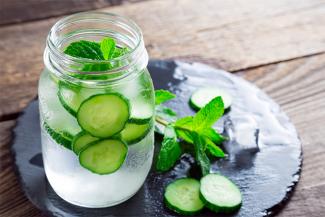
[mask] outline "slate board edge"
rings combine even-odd
[[[286,205],[290,200],[295,190],[296,186],[300,179],[301,175],[302,168],[303,162],[303,153],[301,140],[299,137],[301,151],[299,168],[292,176],[296,179],[292,181],[290,186],[288,186],[287,191],[287,193],[283,199],[277,204],[265,210],[265,216],[274,216],[280,212]],[[18,114],[18,116],[17,120],[15,124],[12,128],[12,139],[10,143],[10,153],[13,158],[14,164],[14,172],[18,177],[19,184],[27,189],[27,187],[22,178],[19,172],[16,156],[13,149],[13,146],[15,142],[16,132],[16,128],[19,123],[20,123],[22,118],[25,114],[25,109],[34,101],[38,99],[38,97],[35,97],[34,99],[30,101],[23,111]],[[38,206],[38,204],[35,204],[33,200],[31,198],[29,194],[22,188],[22,190],[24,194],[32,204],[42,211],[45,215],[54,216],[53,213],[48,211],[48,210]],[[196,62],[185,61],[183,59],[182,62],[193,64],[191,63],[198,63]],[[154,59],[151,61],[159,61],[158,59]],[[257,88],[259,89],[255,84],[251,83],[253,85]],[[170,59],[169,59],[165,61],[174,61]],[[240,79],[245,80],[242,78],[238,77],[238,79]],[[263,89],[261,91],[264,93]],[[223,71],[225,70],[220,70]]]
[[[21,121],[26,112],[25,109],[30,106],[30,104],[36,100],[38,100],[38,96],[37,96],[31,100],[26,106],[23,110],[22,112],[19,112],[18,117],[13,127],[12,128],[12,139],[10,143],[10,154],[12,158],[14,163],[13,168],[14,166],[14,172],[19,182],[20,188],[21,186],[21,191],[23,192],[24,196],[26,196],[28,200],[44,214],[48,216],[53,216],[52,212],[48,211],[48,210],[41,207],[32,200],[30,195],[23,189],[28,189],[27,185],[24,183],[23,179],[20,174],[17,163],[16,155],[13,149],[15,143],[16,137],[16,131],[17,127]]]

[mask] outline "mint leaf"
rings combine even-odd
[[[176,97],[174,94],[166,90],[162,90],[162,89],[160,90],[156,90],[155,93],[155,105],[158,105],[172,99]]]
[[[206,128],[209,128],[223,115],[224,111],[224,105],[221,97],[219,96],[210,101],[210,102],[201,109],[199,111],[193,118],[193,129],[197,131],[199,131]]]
[[[82,70],[84,72],[90,72],[105,71],[110,69],[111,68],[109,64],[103,63],[98,63],[94,64],[85,64]]]
[[[174,125],[176,129],[176,132],[178,136],[179,137],[185,141],[189,143],[193,143],[193,139],[191,135],[193,123],[193,117],[189,116],[177,120]]]
[[[191,135],[191,132],[186,130],[178,129],[176,129],[177,136],[183,140],[188,143],[193,144],[193,139]]]
[[[103,54],[98,43],[82,40],[81,41],[73,42],[66,47],[64,51],[65,54],[75,57],[90,59],[95,60],[104,60]]]
[[[194,141],[195,155],[196,160],[200,167],[203,176],[209,174],[210,170],[210,161],[205,152],[206,144],[205,139],[197,133],[193,132],[192,135]]]
[[[115,50],[115,48],[116,44],[114,39],[110,38],[104,38],[100,43],[100,48],[103,55],[103,58],[106,60],[110,59],[112,57]]]
[[[176,162],[180,157],[182,153],[182,151],[180,145],[177,141],[177,138],[175,130],[171,125],[168,125],[165,129],[164,137],[160,151],[158,157],[156,168],[159,171],[166,171],[172,168]]]
[[[191,116],[186,116],[188,117],[184,117],[177,120],[174,125],[177,127],[189,130],[192,130],[193,122],[193,117]]]
[[[156,117],[158,117],[164,120],[169,123],[176,121],[177,117],[177,115],[175,111],[165,106],[161,105],[157,105],[155,108],[155,113]],[[156,122],[155,125],[155,132],[159,133],[160,134],[164,134],[164,132],[165,126],[161,124]]]
[[[208,138],[214,143],[219,144],[221,144],[224,140],[225,142],[226,138],[220,134],[216,132],[213,128],[209,128],[207,129],[203,129],[200,131],[202,135]]]
[[[115,58],[123,55],[127,53],[129,50],[127,47],[121,48],[117,47],[116,46],[112,55],[113,58]]]
[[[216,157],[220,157],[221,158],[225,156],[225,155],[222,149],[213,143],[210,139],[206,138],[205,137],[206,146],[206,150],[211,154]]]

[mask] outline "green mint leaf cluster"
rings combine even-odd
[[[177,138],[193,145],[195,153],[195,158],[201,169],[203,175],[208,174],[210,169],[210,161],[207,154],[220,158],[226,156],[222,150],[218,145],[225,141],[225,138],[213,129],[212,127],[215,122],[222,117],[224,110],[223,102],[221,97],[217,97],[213,99],[197,113],[193,116],[184,117],[176,120],[175,116],[171,119],[166,118],[166,113],[162,112],[159,104],[174,98],[175,95],[164,90],[158,90],[156,93],[156,111],[156,123],[169,126],[165,128],[163,144],[168,136],[166,135],[172,126],[176,134]],[[177,154],[173,153],[173,149],[168,148],[164,145],[162,145],[160,152],[159,151],[158,159],[164,159],[164,162],[160,161],[158,160],[156,167],[158,171],[167,171],[173,167],[175,163],[175,156],[180,156],[177,151]],[[160,155],[169,156],[174,156],[169,159]],[[157,101],[157,96],[159,97]]]
[[[65,48],[64,53],[73,57],[90,59],[93,60],[108,60],[116,58],[122,56],[128,52],[128,48],[124,47],[124,48],[117,47],[115,40],[112,38],[104,38],[99,42],[95,42],[83,40],[77,41],[70,44]],[[110,63],[87,63],[83,64],[83,66],[79,71],[86,72],[90,72],[105,71],[111,69],[120,65],[118,61],[114,64]],[[100,77],[92,75],[81,75],[80,78],[89,79],[105,79],[105,76]]]
[[[84,40],[80,40],[82,41],[73,42],[67,46],[65,50],[64,49],[64,53],[74,57],[81,58],[83,58],[95,60],[102,60],[104,59],[103,54],[101,50],[100,44],[93,42]]]
[[[105,38],[101,41],[100,45],[100,49],[103,55],[103,58],[106,60],[110,59],[113,55],[116,45],[115,40],[110,38]]]
[[[163,103],[176,97],[175,94],[172,93],[168,91],[164,90],[156,90],[155,93],[155,104],[158,105],[159,105]]]
[[[164,138],[161,147],[157,162],[157,170],[162,171],[166,171],[173,167],[176,162],[180,157],[182,153],[181,147],[177,139],[177,136],[174,127],[171,125],[167,125],[165,129]]]

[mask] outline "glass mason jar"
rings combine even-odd
[[[135,194],[143,184],[152,164],[154,144],[153,119],[154,111],[154,91],[152,81],[147,69],[148,55],[145,48],[141,31],[135,23],[127,18],[112,14],[96,12],[74,14],[62,19],[53,26],[48,35],[44,55],[45,68],[40,77],[39,84],[39,103],[41,122],[43,162],[47,178],[54,191],[63,199],[73,204],[85,207],[106,207],[121,203]],[[94,60],[69,56],[62,51],[71,43],[82,40],[94,41],[98,42],[105,37],[109,37],[115,39],[117,47],[128,47],[128,53],[110,60]]]

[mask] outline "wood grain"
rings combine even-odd
[[[101,8],[114,5],[119,5],[125,3],[141,1],[142,0],[23,0],[1,0],[0,7],[0,25],[17,23],[47,18],[77,12]]]
[[[171,0],[158,0],[107,8],[106,11],[127,15],[134,19],[142,28],[149,53],[152,58],[165,58],[196,59],[230,71],[235,71],[318,53],[325,52],[325,25],[319,20],[325,20],[325,0],[313,0],[309,1],[299,0],[266,1],[248,0],[244,3],[234,0],[225,1],[205,0],[201,1]],[[0,87],[4,92],[0,97],[0,120],[12,113],[17,113],[25,106],[27,101],[36,96],[36,87],[38,76],[43,67],[42,56],[46,36],[50,28],[59,18],[8,26],[0,28],[0,72],[1,76]]]
[[[244,1],[232,0],[213,0],[189,1],[183,0],[157,0],[106,8],[106,11],[128,15],[138,23],[143,30],[147,48],[152,58],[177,58],[204,62],[231,71],[235,71],[264,90],[278,102],[293,121],[300,135],[303,144],[304,162],[302,176],[291,201],[279,216],[312,217],[324,216],[325,206],[325,168],[324,164],[325,152],[324,126],[325,120],[325,53],[325,11],[325,0],[280,0],[270,1],[248,0]],[[58,17],[44,20],[0,27],[0,90],[0,120],[11,119],[26,106],[29,101],[36,96],[38,76],[43,67],[42,58],[46,35]],[[0,126],[0,217],[41,216],[40,212],[29,203],[20,190],[17,179],[13,172],[12,159],[9,151],[12,134],[10,130],[14,126],[14,121],[1,121]],[[0,3],[0,22],[2,21],[1,14],[5,0]]]
[[[279,216],[292,216],[301,217],[305,216],[318,217],[323,213],[325,205],[324,196],[325,198],[325,169],[324,165],[325,151],[325,142],[324,137],[325,131],[323,126],[325,122],[325,54],[311,57],[294,60],[257,68],[252,70],[243,70],[237,74],[254,83],[265,91],[279,103],[292,120],[296,127],[302,140],[304,155],[304,165],[301,179],[290,202],[280,214]],[[4,153],[8,153],[9,145],[4,145],[10,137],[10,133],[9,128],[13,125],[12,121],[0,123],[6,123],[6,127],[0,127],[0,138],[9,138],[1,141],[0,147],[5,147],[1,151],[2,155],[0,162],[10,162],[4,164],[10,167],[11,163],[10,155]],[[0,190],[15,178],[13,176],[8,178],[5,173],[6,180],[2,182],[3,186],[0,185]],[[20,191],[15,189],[13,195],[22,197]],[[13,188],[19,188],[16,183]],[[21,202],[25,207],[27,202]],[[0,206],[0,216],[2,210]],[[33,208],[24,208],[28,210]],[[29,217],[34,215],[25,215]],[[6,197],[10,196],[9,193]]]
[[[0,122],[0,217],[14,217],[31,216],[29,217],[37,216],[41,216],[41,212],[35,207],[30,203],[24,195],[19,185],[18,179],[14,172],[13,160],[11,156],[10,149],[10,145],[12,138],[12,134],[11,130],[15,124],[15,121],[7,121],[3,122]]]
[[[288,216],[303,217],[307,216],[314,217],[319,217],[324,215],[325,205],[325,169],[324,165],[325,153],[325,127],[324,129],[325,118],[325,54],[312,57],[299,59],[258,68],[253,70],[243,71],[238,74],[254,83],[265,91],[278,102],[294,123],[300,136],[303,146],[303,153],[304,157],[302,175],[291,201],[279,216],[283,217]]]

